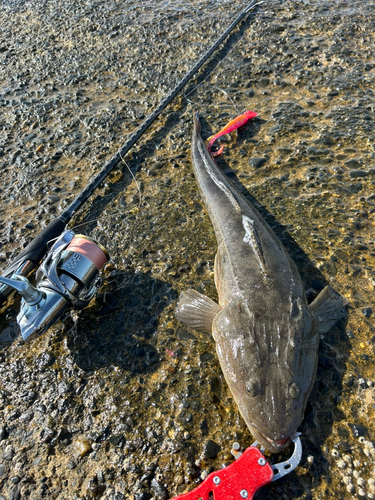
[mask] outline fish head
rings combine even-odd
[[[214,318],[213,331],[218,355],[224,375],[242,416],[246,424],[256,440],[272,452],[280,452],[290,444],[290,437],[294,435],[303,418],[306,405],[315,378],[318,354],[318,330],[316,322],[304,298],[300,297],[290,301],[290,306],[280,314],[275,310],[259,315],[252,313],[244,300],[233,300]]]

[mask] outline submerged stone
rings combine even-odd
[[[260,168],[267,160],[268,159],[261,157],[257,157],[259,158],[251,158],[249,161],[250,166],[254,168]]]

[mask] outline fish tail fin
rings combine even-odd
[[[201,132],[201,126],[199,117],[199,113],[197,111],[193,110],[193,116],[194,128],[194,132],[197,134]]]

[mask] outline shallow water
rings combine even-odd
[[[206,67],[151,127],[125,160],[137,180],[137,186],[125,165],[118,166],[71,224],[96,220],[79,230],[101,241],[113,258],[103,273],[104,283],[96,299],[83,312],[76,312],[30,345],[18,341],[3,343],[0,355],[0,494],[6,498],[113,499],[168,498],[194,488],[209,472],[231,462],[230,445],[237,439],[245,448],[252,442],[222,377],[212,338],[186,329],[176,321],[173,313],[179,292],[189,287],[217,298],[212,278],[216,241],[192,174],[190,160],[191,109],[201,111],[206,137],[247,108],[258,112],[261,119],[249,124],[227,143],[219,164],[266,217],[295,260],[311,297],[327,282],[351,301],[348,319],[322,338],[317,378],[301,429],[304,454],[298,470],[257,494],[262,499],[374,498],[374,322],[373,317],[375,276],[374,247],[374,111],[373,2],[271,2],[239,26]],[[195,1],[189,2],[8,2],[0,15],[2,34],[0,45],[0,165],[2,173],[0,191],[0,261],[3,265],[74,198],[90,177],[117,151],[129,134],[196,61],[246,4],[238,2]],[[0,330],[13,331],[17,301],[2,311]],[[260,168],[253,167],[255,158],[265,158]],[[216,450],[215,458],[207,457],[207,447]]]

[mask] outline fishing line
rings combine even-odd
[[[236,106],[234,101],[226,91],[216,86],[212,86],[223,93],[231,102],[235,110],[238,115],[241,114],[241,111],[238,110],[237,106]]]
[[[93,223],[98,223],[98,219],[91,219],[93,220],[86,221],[76,225],[71,228],[72,231],[83,226]],[[49,247],[53,246],[51,244],[56,241],[59,237],[56,237],[51,239],[47,242],[47,246]]]
[[[225,60],[231,53],[239,44],[243,39],[245,35],[245,33],[235,44],[228,52],[217,64],[213,70],[198,84],[191,89],[188,93],[184,93],[183,96],[186,98],[192,93],[204,84],[208,79],[217,69]],[[222,71],[222,67],[216,76],[216,79],[220,74]],[[193,102],[191,100],[187,99],[189,102]]]
[[[141,206],[141,200],[142,196],[140,186],[134,175],[131,170],[129,166],[120,153],[120,157],[122,161],[126,166],[129,172],[137,187],[139,194],[139,206]]]

